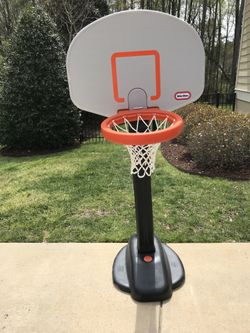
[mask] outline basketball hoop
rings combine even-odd
[[[106,119],[102,122],[101,127],[102,132],[106,140],[116,143],[125,145],[130,155],[131,161],[131,174],[136,174],[139,178],[143,178],[145,176],[151,176],[155,169],[155,164],[156,154],[161,142],[168,141],[177,137],[183,129],[184,123],[181,117],[173,112],[163,111],[157,108],[149,108],[147,109],[142,109],[121,111],[117,114]]]
[[[106,16],[83,28],[74,38],[67,53],[67,73],[71,100],[80,109],[107,117],[101,124],[101,130],[105,139],[114,143],[125,145],[131,157],[131,169],[135,203],[136,234],[131,236],[128,244],[121,249],[114,260],[112,271],[113,284],[121,290],[130,293],[134,300],[145,302],[163,301],[171,298],[173,290],[181,286],[185,279],[185,270],[179,257],[172,249],[162,243],[154,234],[151,183],[151,175],[154,171],[157,150],[162,142],[176,138],[181,132],[184,126],[182,118],[172,111],[196,101],[203,93],[205,72],[205,54],[201,39],[191,26],[179,19],[168,14],[149,10],[132,11],[128,10]]]

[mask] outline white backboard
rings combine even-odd
[[[106,116],[114,115],[119,109],[128,109],[129,105],[129,95],[132,90],[138,88],[138,101],[135,103],[137,90],[133,92],[133,105],[137,103],[136,107],[144,106],[142,92],[144,92],[147,106],[157,106],[164,110],[171,111],[197,100],[203,92],[204,85],[205,57],[203,46],[198,34],[191,26],[176,17],[160,12],[144,10],[130,10],[109,15],[94,22],[80,31],[73,40],[69,48],[67,56],[67,72],[71,99],[78,108],[94,113]]]

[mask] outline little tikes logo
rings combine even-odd
[[[191,92],[187,91],[182,91],[180,92],[176,92],[175,95],[175,99],[178,100],[187,100],[191,98]]]

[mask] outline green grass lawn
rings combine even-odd
[[[74,150],[43,156],[16,158],[0,157],[0,241],[15,242],[118,242],[127,241],[129,237],[135,230],[135,218],[132,181],[129,173],[130,163],[128,154],[122,146],[105,143],[98,144],[87,143]],[[162,241],[173,242],[195,242],[250,241],[250,183],[189,175],[179,171],[167,163],[158,151],[156,170],[152,178],[152,183],[155,231]]]

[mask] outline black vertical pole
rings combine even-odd
[[[137,247],[139,253],[150,253],[155,252],[154,242],[153,223],[152,197],[151,190],[151,177],[143,174],[141,178],[137,176],[142,174],[139,167],[138,174],[133,174],[133,181],[135,204],[136,219],[137,239]],[[139,123],[138,132],[143,132],[146,130],[145,123]],[[145,158],[142,163],[144,164],[146,157],[146,151],[143,151],[143,147],[141,147],[142,151],[142,155],[145,154]],[[145,94],[145,103],[144,107],[147,108],[147,99]],[[132,127],[129,132],[135,132]],[[135,121],[135,125],[137,125]]]
[[[133,177],[134,193],[135,199],[136,221],[137,230],[138,252],[141,253],[149,253],[155,251],[154,245],[153,222],[152,202],[151,187],[151,177],[147,176],[140,178],[135,174]]]

